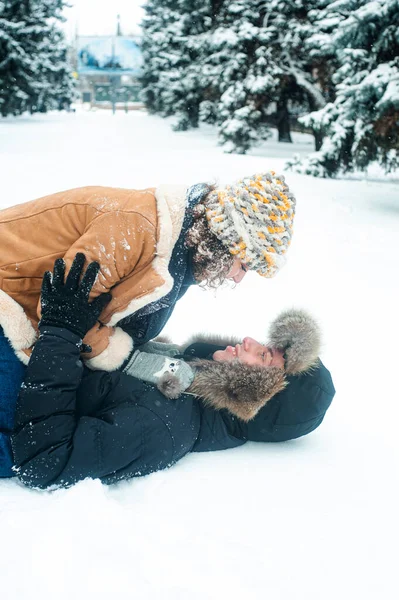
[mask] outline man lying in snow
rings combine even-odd
[[[170,466],[189,452],[227,449],[244,444],[248,440],[270,442],[283,441],[307,434],[321,423],[335,393],[330,374],[317,357],[319,346],[319,331],[313,320],[301,311],[285,313],[271,327],[271,349],[247,338],[242,345],[224,348],[194,343],[183,353],[188,360],[199,356],[202,360],[192,362],[193,382],[176,400],[166,398],[156,386],[121,372],[92,371],[84,367],[80,357],[83,338],[109,299],[108,294],[100,296],[89,304],[89,294],[99,269],[99,264],[91,263],[80,282],[85,257],[78,254],[64,283],[65,265],[62,260],[56,261],[53,277],[47,272],[42,280],[42,317],[39,325],[40,337],[34,348],[17,404],[12,442],[15,473],[26,485],[43,488],[53,485],[67,486],[87,477],[99,478],[105,483],[147,474]],[[159,386],[176,394],[176,383],[182,385],[175,359],[162,357],[163,362],[175,363],[169,370],[160,369]],[[212,355],[214,360],[203,360]]]

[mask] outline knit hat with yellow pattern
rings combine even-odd
[[[218,239],[229,249],[230,253],[240,259],[250,269],[265,277],[273,277],[285,262],[285,254],[291,242],[293,221],[296,201],[294,196],[289,190],[283,176],[276,176],[274,171],[242,178],[232,185],[211,191],[208,195],[206,205],[206,213],[209,227]]]

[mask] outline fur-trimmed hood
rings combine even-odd
[[[258,366],[252,366],[235,361],[229,362],[218,362],[206,360],[196,360],[193,364],[196,370],[194,380],[188,391],[197,395],[208,405],[217,410],[226,409],[244,421],[250,421],[270,398],[285,388],[287,384],[283,370],[277,367],[266,368]]]
[[[290,375],[294,375],[308,371],[317,364],[321,343],[321,332],[318,324],[312,316],[304,310],[298,309],[291,309],[283,312],[273,321],[269,329],[268,342],[268,346],[283,351],[285,358],[285,372]]]
[[[276,394],[284,389],[287,385],[286,375],[297,375],[307,372],[317,365],[321,341],[320,328],[312,316],[304,310],[293,309],[282,312],[270,325],[267,345],[282,351],[285,357],[285,369],[244,364],[236,360],[229,362],[217,362],[210,360],[197,360],[192,363],[196,370],[194,380],[188,391],[200,397],[210,406],[218,410],[223,408],[246,422],[253,419],[261,408]],[[189,343],[202,341],[213,345],[234,345],[238,340],[226,340],[220,337],[199,335],[192,338]]]

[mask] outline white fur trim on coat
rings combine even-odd
[[[109,342],[107,348],[97,356],[91,359],[85,360],[85,365],[94,370],[98,370],[113,371],[119,369],[128,357],[133,349],[133,340],[130,335],[117,326],[114,331],[113,335],[109,338]]]
[[[30,359],[30,355],[29,355],[22,351],[15,351],[15,353],[18,359],[26,366],[29,364]]]
[[[26,365],[29,361],[28,355],[20,351],[30,348],[35,343],[37,336],[34,328],[25,313],[21,305],[2,290],[0,290],[0,325],[3,329],[4,335],[9,341],[18,358]]]
[[[158,238],[155,257],[152,264],[155,271],[161,276],[164,281],[162,285],[145,295],[138,298],[134,298],[128,305],[125,310],[115,313],[109,321],[108,326],[113,326],[118,323],[121,319],[131,315],[143,307],[165,296],[172,289],[174,281],[169,272],[168,268],[173,250],[181,232],[182,227],[185,214],[186,203],[186,199],[188,187],[184,185],[167,185],[165,184],[158,187],[155,191],[155,195],[157,203],[157,210],[159,226],[158,233]]]

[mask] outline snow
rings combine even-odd
[[[398,388],[397,379],[399,223],[398,178],[384,176],[375,168],[368,178],[327,180],[286,172],[286,180],[298,198],[295,232],[286,267],[274,280],[264,280],[250,273],[237,288],[206,292],[192,288],[177,307],[164,332],[178,343],[197,331],[251,336],[262,340],[268,324],[280,310],[293,306],[306,308],[318,318],[324,331],[323,360],[332,373],[338,395],[319,430],[302,439],[277,445],[251,444],[229,451],[189,455],[169,470],[105,488],[99,481],[83,481],[72,489],[49,492],[26,490],[15,480],[0,481],[0,557],[1,595],[8,600],[71,600],[129,599],[152,600],[264,600],[394,599],[398,597],[397,567],[398,513]],[[278,144],[275,137],[247,155],[225,155],[216,144],[216,130],[208,125],[197,131],[173,133],[169,121],[137,112],[111,114],[103,111],[27,116],[0,120],[1,207],[7,206],[67,188],[91,184],[138,188],[166,183],[224,182],[264,170],[283,171],[285,160],[295,154],[305,156],[313,150],[310,137],[294,134],[294,144]]]
[[[388,83],[382,96],[375,106],[380,111],[386,110],[391,105],[396,110],[399,106],[399,73],[392,64],[383,64],[385,65],[380,65],[364,80],[364,84],[370,84],[369,79],[373,76],[377,81],[373,82],[375,86],[378,82],[378,78],[381,78],[379,83],[381,87],[388,81]]]
[[[217,29],[212,33],[212,44],[216,47],[222,46],[226,44],[226,45],[234,47],[238,41],[238,37],[235,31],[231,29],[221,27]]]

